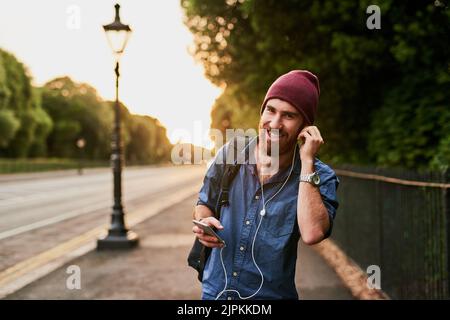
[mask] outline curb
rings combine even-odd
[[[355,298],[361,300],[390,300],[390,297],[386,293],[381,290],[369,288],[367,284],[367,275],[351,258],[346,255],[344,251],[340,249],[336,243],[329,239],[327,239],[313,246],[313,249],[321,255],[325,260],[334,270],[339,277]]]

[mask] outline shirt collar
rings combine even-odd
[[[291,168],[291,164],[283,170],[277,172],[276,174],[269,179],[266,183],[273,183],[284,182],[288,175]],[[299,152],[297,147],[295,153],[294,162],[294,166],[292,170],[292,175],[298,176],[301,171],[301,164]],[[251,140],[248,147],[249,149],[249,155],[253,155],[253,153],[259,139],[259,136],[255,139]],[[256,169],[256,164],[249,164],[249,160],[246,156],[245,163],[249,168],[252,174],[256,175],[257,170]]]

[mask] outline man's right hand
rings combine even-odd
[[[197,226],[194,225],[192,229],[192,230],[201,243],[207,247],[211,248],[222,247],[223,247],[223,243],[222,243],[215,237],[205,234],[204,233],[202,229]],[[220,221],[213,217],[208,217],[201,219],[201,223],[202,222],[212,227],[214,227],[219,230],[223,229],[223,227],[220,222]]]

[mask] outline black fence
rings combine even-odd
[[[381,289],[393,299],[450,299],[450,284],[449,280],[450,264],[449,250],[450,244],[450,171],[443,173],[419,173],[396,170],[354,167],[346,167],[334,168],[340,180],[338,192],[340,205],[335,222],[332,239],[365,271],[369,265],[379,265],[381,273]]]

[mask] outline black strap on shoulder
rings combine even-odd
[[[237,155],[239,144],[235,142],[237,142],[238,138],[236,138],[231,142],[235,144],[233,145],[234,155],[234,163],[229,164],[225,161],[225,165],[224,174],[221,180],[221,189],[219,192],[219,198],[216,206],[214,215],[220,221],[220,215],[221,207],[229,205],[229,189],[233,179],[239,171],[240,165],[237,160]],[[193,246],[188,256],[188,265],[196,269],[198,273],[198,278],[201,282],[203,278],[203,271],[207,260],[211,252],[211,248],[205,246],[196,238]],[[249,141],[248,137],[245,137],[245,146],[247,146]],[[249,148],[245,149],[248,150]]]
[[[237,161],[238,153],[243,150],[237,147],[242,146],[238,142],[239,137],[235,137],[231,142],[233,147],[234,155],[233,163],[231,164],[226,161],[225,166],[224,173],[221,182],[221,188],[215,212],[215,217],[220,220],[220,214],[222,206],[229,206],[229,196],[230,186],[233,180],[239,171],[241,164]],[[250,137],[245,136],[245,144],[243,145],[246,150],[245,154],[246,159],[249,159],[249,150],[248,146]]]

